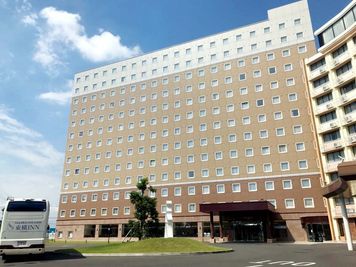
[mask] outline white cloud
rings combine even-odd
[[[72,95],[72,93],[71,91],[68,91],[64,92],[49,92],[43,93],[38,96],[39,99],[52,103],[60,105],[65,105],[69,102]]]
[[[36,22],[38,18],[37,14],[33,13],[32,13],[28,15],[26,15],[23,17],[22,22],[26,25],[35,26],[36,24]]]
[[[48,68],[52,68],[63,63],[60,58],[65,51],[72,50],[79,52],[82,57],[94,62],[99,62],[132,57],[141,53],[139,46],[129,47],[122,44],[120,35],[115,35],[110,32],[100,29],[98,34],[89,37],[86,33],[85,28],[81,23],[81,18],[79,14],[70,13],[66,11],[57,9],[53,7],[46,7],[39,12],[37,22],[37,28],[39,32],[39,37],[36,44],[36,49],[33,59]],[[26,17],[25,21],[30,24],[35,22],[33,18]]]
[[[10,196],[22,198],[42,198],[49,199],[55,208],[58,204],[58,199],[63,162],[63,153],[57,150],[49,143],[44,139],[43,135],[25,125],[13,117],[10,110],[0,105],[0,182],[0,206],[5,203],[7,197]]]
[[[66,89],[59,91],[52,91],[41,93],[41,94],[37,96],[37,98],[43,101],[48,102],[53,104],[64,105],[68,104],[70,101],[72,94],[73,80],[67,80],[67,81],[64,87],[66,88]]]

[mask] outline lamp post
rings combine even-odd
[[[111,229],[112,228],[108,227],[108,243],[110,243],[110,241]]]

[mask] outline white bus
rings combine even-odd
[[[9,255],[38,254],[44,253],[45,249],[45,241],[47,233],[50,207],[49,202],[45,200],[31,199],[12,199],[7,201],[3,211],[3,215],[0,233],[0,254],[4,259]]]

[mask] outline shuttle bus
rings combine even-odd
[[[0,232],[0,254],[4,259],[9,255],[38,254],[44,253],[45,249],[45,241],[47,233],[50,206],[48,201],[35,199],[9,199],[4,208],[2,222]]]

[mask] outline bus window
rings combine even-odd
[[[46,211],[46,202],[44,201],[11,201],[8,203],[7,210],[9,212],[41,212]]]

